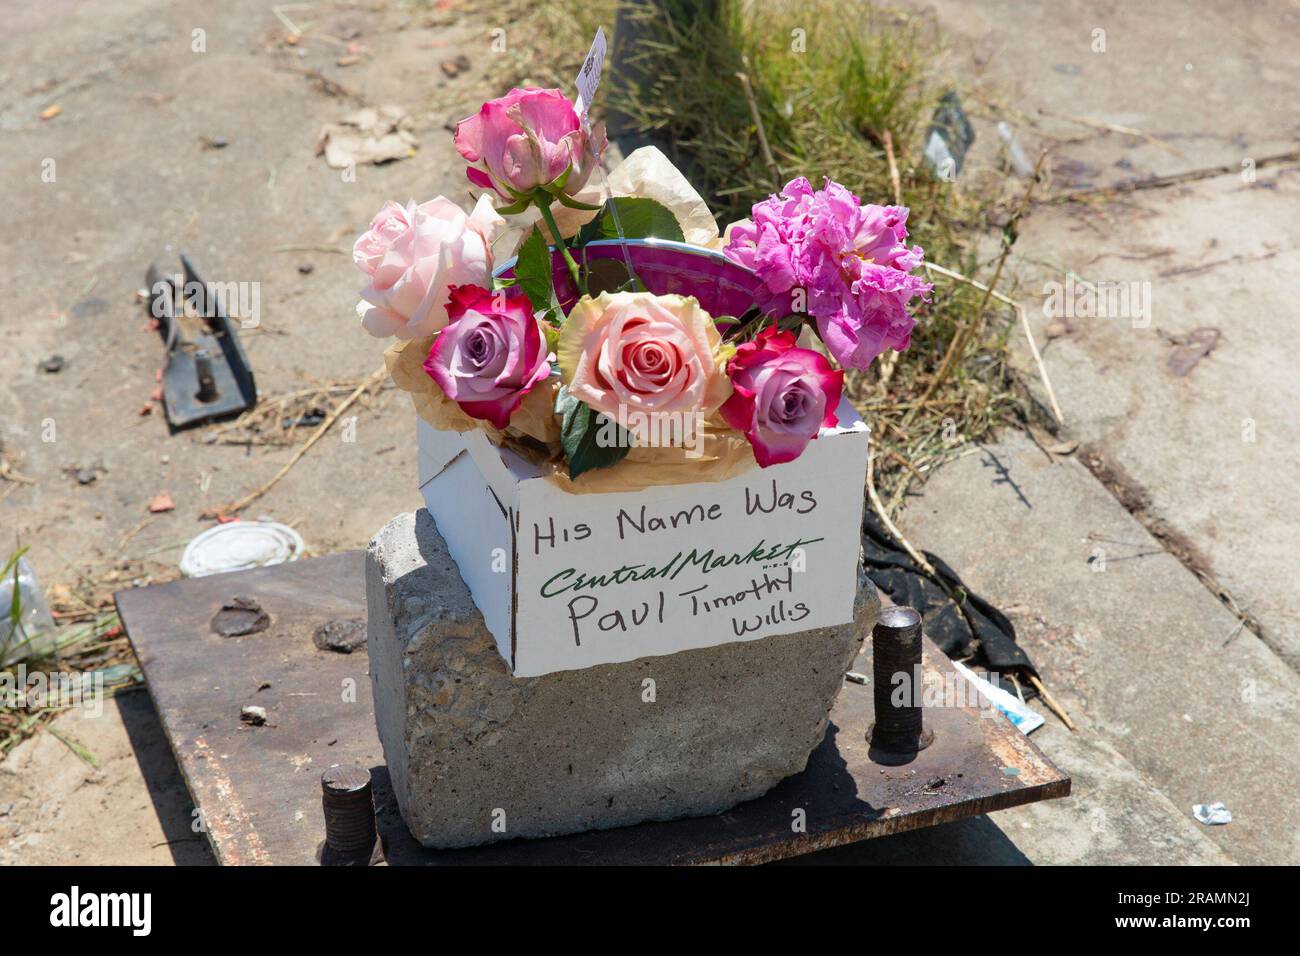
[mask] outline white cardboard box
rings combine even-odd
[[[541,476],[537,467],[510,450],[493,446],[480,431],[444,432],[418,421],[419,479],[424,500],[514,676],[532,676],[851,622],[857,581],[869,429],[846,400],[836,409],[841,425],[824,431],[795,462],[750,471],[727,481],[661,486],[628,493],[571,495]]]

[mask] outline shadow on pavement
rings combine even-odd
[[[192,830],[194,808],[161,724],[148,693],[142,689],[113,697],[128,736],[175,864],[180,865],[216,865],[206,837]]]
[[[794,858],[776,865],[941,865],[945,866],[978,865],[1025,866],[1033,864],[987,815],[860,842]]]

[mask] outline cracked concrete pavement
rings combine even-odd
[[[1121,848],[1091,859],[1155,862],[1213,861],[1212,847],[1237,863],[1300,861],[1300,831],[1289,812],[1300,766],[1294,723],[1300,694],[1300,557],[1292,546],[1300,525],[1294,490],[1300,486],[1300,346],[1292,332],[1300,313],[1293,291],[1300,279],[1295,223],[1300,217],[1300,125],[1285,105],[1300,76],[1295,37],[1300,8],[1280,0],[1227,9],[1168,2],[1035,5],[987,0],[975,4],[940,1],[919,5],[947,31],[949,68],[976,91],[969,101],[980,140],[972,155],[972,173],[1001,163],[996,121],[1006,120],[1031,157],[1048,148],[1050,176],[1021,228],[1009,264],[1065,418],[1061,436],[1081,442],[1078,458],[1056,461],[1017,434],[942,467],[908,503],[903,531],[950,562],[982,596],[1013,610],[1022,640],[1094,752],[1081,763],[1078,745],[1058,752],[1077,780],[1075,804],[1090,805]],[[1145,786],[1170,802],[1163,821],[1135,826],[1138,787],[1106,788],[1105,763],[1096,747],[1115,752]],[[1050,830],[1016,838],[1028,857],[1046,862],[1072,857]],[[1187,826],[1192,804],[1217,800],[1234,810],[1234,823],[1219,827]],[[1044,408],[1047,399],[1018,328],[1011,340]],[[1072,812],[1049,804],[1027,814],[1061,820]],[[1189,830],[1205,847],[1179,849]]]
[[[973,97],[981,141],[976,157],[988,165],[999,159],[995,120],[1006,119],[1030,154],[1049,148],[1051,177],[1022,227],[1010,263],[1066,420],[1066,431],[1122,478],[1148,525],[1158,522],[1253,618],[1263,639],[1294,667],[1300,667],[1300,558],[1291,545],[1300,524],[1292,494],[1300,484],[1299,347],[1292,332],[1300,313],[1293,291],[1300,279],[1295,223],[1300,215],[1300,123],[1285,105],[1300,79],[1295,40],[1300,8],[1281,0],[1228,9],[1169,2],[1038,5],[988,1],[974,4],[943,2],[924,5],[947,32],[949,69],[987,95]],[[1061,195],[1223,169],[1226,173],[1063,203]]]

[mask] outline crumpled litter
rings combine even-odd
[[[413,124],[409,114],[400,107],[392,105],[360,109],[342,118],[339,122],[325,125],[322,129],[316,148],[316,155],[324,154],[328,165],[333,168],[344,169],[357,164],[367,163],[376,164],[409,158],[418,147],[418,141],[411,131]]]
[[[1216,802],[1209,805],[1199,804],[1193,806],[1192,811],[1195,818],[1204,825],[1224,825],[1232,822],[1232,814],[1222,802]]]

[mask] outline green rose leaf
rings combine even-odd
[[[520,249],[515,268],[516,278],[536,311],[545,311],[550,308],[553,294],[552,282],[551,256],[546,242],[539,231],[533,230]]]
[[[570,477],[575,478],[589,470],[612,466],[625,457],[630,449],[630,439],[624,430],[570,394],[565,386],[557,395],[556,412],[562,415],[561,442],[568,460]]]
[[[594,240],[619,238],[610,204],[616,207],[624,238],[632,239],[655,238],[684,242],[682,229],[673,213],[657,201],[642,197],[616,197],[606,202],[601,212],[580,229],[576,244],[581,245]]]
[[[576,200],[562,192],[555,193],[555,199],[562,205],[572,209],[588,211],[593,211],[602,208],[599,204],[590,204]]]
[[[521,199],[517,199],[509,204],[496,207],[496,212],[502,216],[518,214],[528,208],[531,204],[531,199],[526,196]]]

